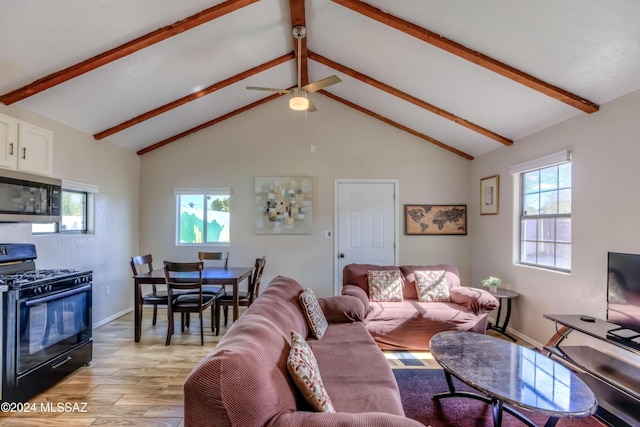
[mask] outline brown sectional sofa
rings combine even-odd
[[[348,264],[343,270],[343,287],[342,294],[359,298],[365,307],[365,325],[381,349],[414,350],[428,350],[431,337],[440,331],[455,330],[471,331],[481,333],[486,333],[488,313],[499,306],[498,300],[485,290],[461,286],[458,270],[455,266],[447,264],[420,266],[411,265],[397,266],[383,266],[367,264]],[[403,302],[369,302],[368,270],[376,271],[385,270],[400,270],[403,283]],[[445,271],[451,302],[419,302],[415,282],[415,271]]]
[[[184,384],[184,417],[186,427],[217,426],[295,426],[318,427],[337,426],[364,427],[423,426],[418,422],[405,417],[396,381],[387,361],[363,324],[364,307],[359,299],[348,296],[337,296],[318,299],[329,325],[322,339],[318,340],[309,336],[309,329],[299,303],[299,296],[303,289],[295,280],[279,276],[272,280],[268,287],[231,328],[212,352],[196,365]],[[316,358],[323,382],[337,412],[333,413],[312,412],[289,376],[286,363],[290,347],[292,329],[305,337]]]

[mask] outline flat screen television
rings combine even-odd
[[[607,320],[620,326],[625,329],[629,329],[635,331],[640,335],[640,254],[631,254],[612,252],[608,252],[608,258],[607,303]]]

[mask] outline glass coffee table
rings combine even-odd
[[[449,391],[433,395],[435,399],[454,397],[466,397],[490,403],[493,409],[494,426],[501,426],[503,411],[507,412],[531,427],[537,426],[529,419],[516,408],[534,411],[549,416],[546,427],[554,427],[559,418],[573,418],[590,416],[597,408],[597,400],[593,393],[585,383],[569,369],[557,362],[535,351],[499,338],[471,332],[448,331],[436,334],[430,341],[430,351],[434,358],[443,368]],[[456,391],[451,377],[455,377],[479,392]]]

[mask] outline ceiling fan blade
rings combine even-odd
[[[247,86],[246,89],[249,90],[257,90],[275,92],[282,94],[286,94],[291,92],[291,90],[289,89],[285,89],[271,88],[261,87]]]
[[[315,92],[325,87],[338,83],[342,81],[341,79],[334,75],[308,84],[303,87],[306,92],[311,93]]]
[[[310,113],[310,112],[314,112],[318,110],[316,108],[315,106],[311,100],[309,98],[309,106],[306,111]]]

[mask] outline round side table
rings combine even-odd
[[[519,296],[517,292],[502,288],[498,288],[494,291],[489,291],[493,296],[500,300],[500,304],[498,308],[495,325],[489,322],[486,329],[491,329],[500,333],[515,342],[518,339],[506,332],[507,327],[510,319],[513,299]],[[501,317],[503,304],[503,300],[506,301],[506,310],[504,318],[501,323]]]

